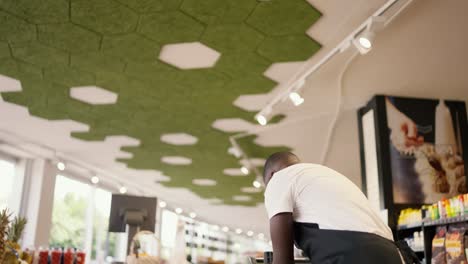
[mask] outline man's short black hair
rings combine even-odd
[[[268,171],[274,167],[278,162],[283,162],[286,164],[299,161],[299,159],[296,155],[291,152],[287,151],[283,151],[281,152],[277,152],[270,155],[266,161],[264,166],[263,175],[263,177],[264,181]]]

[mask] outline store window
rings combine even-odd
[[[77,248],[86,250],[91,263],[101,263],[112,262],[115,258],[117,235],[112,233],[107,232],[108,228],[111,202],[112,193],[106,190],[60,175],[58,175],[56,179],[52,217],[52,225],[49,242],[51,247],[70,248]]]
[[[56,184],[54,194],[54,201],[52,217],[52,225],[50,237],[50,245],[56,247],[68,247],[75,248],[75,247],[83,249],[85,247],[86,227],[86,215],[89,201],[88,198],[91,193],[91,189],[89,185],[80,182],[60,175],[57,175]]]
[[[178,219],[178,215],[175,213],[168,210],[163,210],[161,217],[161,237],[162,255],[164,258],[168,258],[170,256],[175,245],[176,239]]]
[[[0,177],[1,181],[0,188],[0,210],[7,208],[11,208],[11,204],[10,206],[11,200],[13,195],[15,175],[15,163],[4,159],[0,159]]]

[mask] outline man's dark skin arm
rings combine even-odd
[[[272,239],[273,249],[273,264],[294,264],[293,242],[294,244],[293,231],[293,218],[292,213],[280,213],[270,218],[270,234]]]

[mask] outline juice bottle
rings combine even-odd
[[[63,264],[73,264],[74,260],[74,254],[73,250],[69,248],[69,250],[68,248],[64,254],[64,259]]]
[[[40,249],[39,254],[39,259],[38,264],[48,264],[49,252],[47,249]]]
[[[74,263],[79,264],[84,264],[85,262],[86,255],[85,252],[81,251],[77,251],[76,256],[76,262]]]
[[[59,264],[61,263],[62,251],[61,249],[55,249],[51,251],[51,264]]]

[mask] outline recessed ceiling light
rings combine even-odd
[[[217,225],[214,225],[213,228],[216,232],[217,231],[221,228]]]
[[[192,218],[194,218],[198,215],[194,212],[192,212],[188,215]]]
[[[264,237],[265,237],[263,233],[260,233],[256,236],[260,239],[264,239]]]
[[[127,188],[125,186],[121,186],[123,187],[120,187],[119,191],[122,195],[123,194],[127,193]]]
[[[176,208],[175,211],[177,214],[180,214],[184,211],[180,208]]]
[[[94,184],[98,184],[100,180],[97,176],[93,176],[91,179],[91,182]]]
[[[254,232],[250,230],[247,232],[247,236],[249,236],[249,237],[254,235]]]
[[[161,208],[165,208],[167,205],[168,204],[164,201],[160,201],[159,205]]]
[[[57,165],[56,164],[58,170],[63,171],[65,170],[66,166],[64,162],[58,162]]]
[[[243,166],[242,168],[241,166],[241,171],[244,175],[248,175],[249,173],[249,169],[247,167]]]
[[[223,226],[222,229],[223,232],[228,232],[229,230],[230,229],[226,226]]]
[[[262,185],[260,181],[256,180],[253,182],[253,186],[258,189],[259,187],[260,189]]]
[[[241,234],[243,232],[242,229],[238,228],[235,230],[236,235],[237,234]]]

